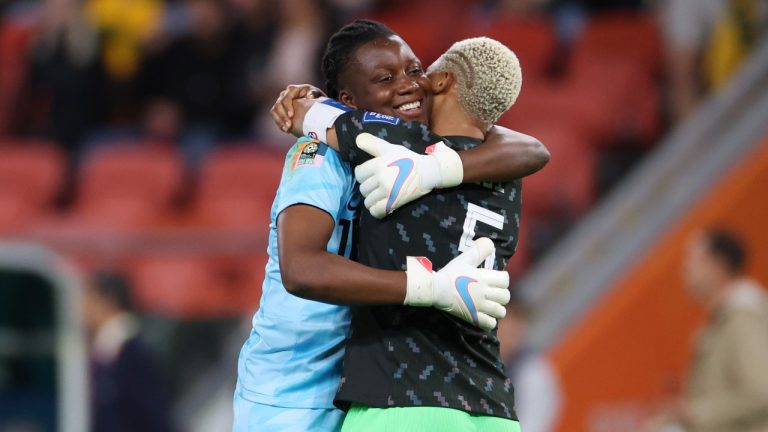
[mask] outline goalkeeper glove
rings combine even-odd
[[[407,257],[407,290],[404,304],[412,306],[431,306],[460,318],[477,326],[486,331],[492,330],[497,325],[497,320],[503,318],[507,312],[504,306],[510,301],[510,294],[508,290],[509,278],[507,271],[497,271],[477,268],[494,250],[493,242],[487,238],[479,238],[473,244],[471,248],[452,260],[443,268],[436,272],[432,271],[431,262],[423,257]]]
[[[396,209],[428,193],[433,189],[451,187],[461,184],[463,177],[463,166],[458,153],[440,142],[430,147],[427,154],[418,154],[400,145],[393,144],[365,132],[356,137],[357,147],[375,157],[355,168],[356,180],[361,184],[360,190],[365,199],[364,204],[373,216],[380,219],[391,213]]]

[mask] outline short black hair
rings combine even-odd
[[[325,89],[328,96],[335,99],[339,97],[340,86],[338,78],[349,63],[354,52],[359,46],[376,39],[397,36],[390,28],[380,22],[363,19],[358,19],[344,26],[330,37],[322,57],[321,68],[325,83]]]
[[[744,245],[740,238],[730,231],[720,228],[710,228],[704,231],[705,236],[710,252],[724,263],[732,274],[737,274],[742,272],[746,263],[746,253]]]
[[[91,276],[92,286],[97,295],[121,310],[133,311],[134,305],[131,293],[131,286],[127,277],[119,271],[110,269],[101,269],[94,272]]]

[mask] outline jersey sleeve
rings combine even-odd
[[[341,206],[345,196],[349,193],[350,181],[352,174],[348,164],[341,160],[338,153],[323,143],[303,136],[294,145],[288,153],[283,170],[283,175],[276,204],[276,215],[292,205],[303,204],[312,206],[327,212],[337,224]]]
[[[376,113],[359,110],[355,110],[343,114],[337,118],[334,124],[338,142],[340,157],[344,160],[349,161],[353,167],[363,163],[372,157],[356,146],[356,137],[362,133],[369,133],[394,144],[400,144],[417,153],[423,153],[428,146],[444,140],[441,136],[432,133],[425,124],[418,122],[404,122],[398,118]]]

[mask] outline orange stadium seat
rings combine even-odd
[[[63,154],[52,143],[32,141],[16,141],[0,140],[0,232],[11,232],[27,228],[36,220],[47,212],[61,185],[64,174],[66,161]]]
[[[199,179],[198,192],[194,206],[195,217],[204,225],[228,228],[266,230],[269,220],[270,210],[281,175],[284,162],[284,157],[275,153],[251,148],[222,148],[214,151],[203,163]]]
[[[183,170],[181,158],[173,149],[163,144],[149,143],[126,143],[98,149],[89,154],[81,167],[74,216],[85,224],[111,228],[129,228],[144,227],[164,218],[170,213],[172,202],[181,188],[183,179]]]

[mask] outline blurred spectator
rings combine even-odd
[[[127,280],[119,274],[108,271],[100,271],[92,275],[85,289],[84,304],[85,322],[91,337],[91,356],[92,411],[91,430],[95,432],[116,432],[123,431],[164,432],[171,431],[169,404],[161,373],[153,354],[147,349],[140,336],[137,319],[131,314],[132,304]]]
[[[160,32],[164,10],[163,3],[159,0],[85,0],[84,6],[89,20],[98,33],[100,42],[99,53],[103,69],[103,75],[99,90],[102,101],[99,126],[110,128],[119,125],[130,125],[138,121],[143,96],[139,74],[144,61],[144,57],[152,42]]]
[[[499,322],[498,335],[501,345],[501,357],[504,361],[507,375],[512,379],[515,392],[515,411],[518,417],[522,429],[526,432],[550,432],[554,430],[555,423],[559,415],[561,403],[561,398],[557,376],[548,359],[528,349],[525,345],[525,341],[529,326],[530,316],[530,309],[519,300],[513,299],[507,307],[507,315]]]
[[[254,101],[249,90],[249,66],[264,45],[270,46],[271,30],[260,28],[265,33],[256,35],[235,20],[235,11],[226,0],[185,0],[184,4],[190,27],[190,33],[172,42],[168,48],[152,59],[147,68],[145,76],[152,102],[146,109],[145,124],[150,125],[167,122],[170,118],[179,119],[184,129],[181,139],[182,148],[193,166],[216,142],[242,138],[250,135],[254,106]],[[270,26],[268,18],[264,24]]]
[[[277,14],[276,18],[278,26],[274,36],[273,42],[265,62],[253,70],[250,76],[250,87],[258,107],[257,116],[259,133],[273,142],[290,144],[294,141],[290,137],[282,133],[273,125],[270,117],[267,113],[279,93],[290,83],[316,83],[319,73],[320,55],[328,36],[333,9],[323,1],[313,0],[285,0],[276,5]]]
[[[25,130],[25,132],[42,132],[59,142],[68,150],[73,150],[95,122],[98,111],[98,87],[94,84],[99,82],[100,72],[100,63],[98,57],[98,40],[96,31],[86,19],[79,0],[46,0],[42,7],[39,34],[32,48],[28,99],[32,101],[30,110],[35,111],[39,109],[44,113],[31,112],[29,116],[41,119],[40,130]]]
[[[747,56],[765,28],[763,24],[766,11],[766,3],[758,0],[668,0],[660,3],[664,35],[666,40],[666,66],[670,89],[670,97],[671,113],[674,120],[681,120],[695,108],[705,90],[716,88],[722,85]]]
[[[694,432],[760,432],[768,430],[768,335],[768,297],[763,287],[743,275],[746,256],[744,247],[740,240],[729,232],[716,229],[710,229],[691,238],[685,262],[685,282],[692,295],[708,309],[710,321],[699,335],[686,395],[681,400],[670,403],[669,412],[662,415],[650,429],[661,431],[682,430]]]

